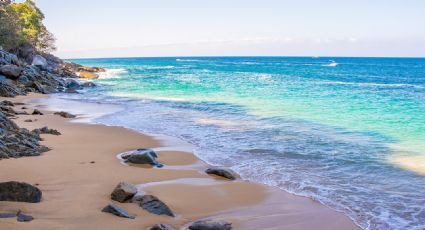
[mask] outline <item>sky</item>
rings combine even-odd
[[[109,57],[197,56],[332,56],[425,57],[425,0],[419,0],[149,0],[122,0],[118,1],[106,0],[34,0],[44,13],[46,26],[56,36],[57,56],[64,58]]]

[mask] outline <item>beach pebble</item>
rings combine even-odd
[[[196,221],[190,224],[189,229],[192,230],[228,230],[232,229],[231,224],[230,222],[219,220],[213,220],[207,219],[209,220],[202,220]]]
[[[151,213],[159,215],[166,215],[172,217],[176,216],[175,215],[167,205],[156,197],[152,195],[145,195],[143,196],[142,196],[139,204],[142,208]]]
[[[208,174],[211,174],[219,176],[226,178],[230,180],[234,180],[239,176],[236,173],[229,169],[221,167],[211,167],[204,171]]]
[[[111,194],[111,199],[122,203],[130,201],[137,192],[137,188],[134,185],[127,182],[120,182]]]
[[[22,202],[37,203],[41,201],[42,193],[38,188],[32,185],[25,183],[10,181],[11,182],[6,182],[0,183],[0,201],[11,201]]]
[[[114,204],[110,203],[112,204],[109,204],[105,207],[102,210],[102,212],[110,213],[117,216],[125,218],[134,219],[135,217],[129,214],[128,213],[128,212]]]
[[[149,229],[151,230],[174,230],[176,229],[171,226],[166,224],[164,224],[160,223],[155,225],[151,228]]]

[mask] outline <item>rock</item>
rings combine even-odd
[[[67,112],[61,111],[60,112],[56,112],[53,114],[58,115],[65,118],[75,118],[76,116]]]
[[[239,176],[236,173],[229,169],[224,168],[220,167],[210,167],[212,168],[208,168],[205,172],[208,174],[212,174],[226,178],[230,180],[234,180]]]
[[[6,52],[2,50],[0,50],[0,65],[13,64],[18,64],[18,57],[14,54]]]
[[[0,96],[3,97],[14,97],[19,95],[23,95],[24,93],[21,91],[22,90],[15,85],[14,85],[10,82],[7,80],[3,80],[5,81],[0,81]]]
[[[127,182],[120,182],[111,194],[111,199],[122,203],[130,201],[137,192],[137,188],[134,185]]]
[[[24,120],[24,122],[33,122],[33,120],[31,119],[28,119]]]
[[[176,230],[176,229],[169,225],[160,223],[158,224],[157,224],[150,228],[150,230]]]
[[[92,72],[83,71],[79,72],[78,76],[81,78],[91,79],[95,79],[99,77],[97,74],[96,74]]]
[[[8,78],[14,80],[18,79],[18,78],[23,70],[22,68],[15,65],[2,65],[4,66],[0,66],[0,74],[2,74]]]
[[[143,191],[137,191],[137,193],[133,196],[131,201],[132,203],[136,203],[139,204],[142,200],[144,195],[145,197],[146,193]]]
[[[151,213],[158,215],[166,215],[172,217],[176,216],[175,215],[167,205],[156,197],[152,195],[144,195],[141,199],[139,204],[142,208]]]
[[[49,129],[49,128],[45,126],[46,127],[43,127],[39,129],[35,129],[31,132],[38,134],[46,134],[57,135],[57,136],[62,134],[58,131],[54,129]]]
[[[36,55],[33,57],[32,64],[34,66],[36,66],[42,69],[46,69],[46,68],[48,64],[46,59],[40,55]]]
[[[36,187],[26,183],[23,183],[12,181],[8,182],[4,182],[0,183],[0,201],[11,201],[22,202],[37,203],[41,201],[42,196],[42,192]]]
[[[42,112],[37,109],[34,109],[33,113],[31,114],[34,115],[44,115]]]
[[[97,85],[95,83],[91,82],[85,82],[81,85],[84,87],[94,87]]]
[[[129,214],[123,209],[114,204],[111,203],[102,209],[102,212],[110,213],[117,216],[127,218],[134,219],[135,217]]]
[[[0,218],[16,218],[17,217],[17,213],[0,213]]]
[[[7,100],[4,100],[0,102],[0,105],[3,106],[11,106],[12,107],[16,105],[12,102]]]
[[[230,230],[232,229],[231,225],[232,224],[226,221],[214,220],[207,219],[209,220],[202,220],[196,221],[190,224],[189,229],[192,230]]]
[[[77,90],[82,88],[80,84],[80,83],[73,79],[67,79],[65,83],[65,87],[69,89],[73,89]]]
[[[19,210],[17,214],[17,221],[20,222],[28,222],[33,220],[35,218],[31,217],[33,216],[27,215],[23,213]]]
[[[150,164],[154,166],[161,167],[162,167],[162,163],[161,165],[156,159],[157,158],[157,154],[151,149],[138,149],[138,150],[124,154],[121,157],[127,162],[135,164]]]

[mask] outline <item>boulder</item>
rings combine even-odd
[[[65,87],[68,89],[73,89],[77,90],[82,88],[79,82],[73,79],[67,79],[65,82]]]
[[[158,224],[157,224],[150,228],[150,230],[176,230],[176,229],[169,225],[160,223]]]
[[[229,169],[221,167],[211,167],[204,171],[208,174],[211,174],[226,178],[230,180],[234,180],[239,176],[236,173]]]
[[[42,56],[40,55],[36,55],[33,57],[32,64],[34,66],[36,66],[42,69],[45,69],[46,68],[48,64],[46,59]]]
[[[95,79],[99,77],[96,73],[85,71],[81,71],[81,73],[80,71],[78,75],[79,77],[80,78],[91,79]]]
[[[0,50],[0,65],[11,64],[18,64],[18,57],[14,54],[6,52],[2,50]]]
[[[157,160],[156,161],[157,155],[152,149],[138,149],[138,150],[127,153],[122,155],[121,157],[127,162],[135,164],[148,164],[159,167],[162,167],[162,163],[161,165]]]
[[[17,214],[17,221],[20,222],[28,222],[33,220],[34,218],[32,216],[22,213],[20,209]]]
[[[18,78],[23,70],[22,68],[15,65],[9,64],[10,65],[6,65],[0,66],[0,74],[4,75],[7,78],[14,80],[18,79]]]
[[[56,112],[53,114],[58,115],[65,118],[75,118],[76,116],[67,112],[61,111],[60,112]]]
[[[34,115],[44,115],[42,112],[37,109],[34,109],[33,113],[31,114]]]
[[[38,134],[38,135],[41,134],[46,134],[57,135],[57,136],[62,134],[58,131],[54,129],[50,129],[46,126],[44,127],[43,127],[39,129],[35,129],[31,132]]]
[[[102,212],[110,213],[117,216],[125,218],[133,219],[136,218],[128,213],[128,212],[114,204],[110,203],[112,204],[109,204],[105,207],[102,210]]]
[[[10,82],[8,81],[10,80],[2,80],[4,81],[0,81],[0,96],[3,97],[14,97],[18,95],[22,95],[23,93],[20,88],[19,88],[15,85]]]
[[[205,220],[202,220],[196,221],[190,224],[189,229],[192,230],[232,230],[231,223],[230,223],[226,221],[218,220],[214,220],[209,219]]]
[[[36,187],[26,183],[12,181],[8,182],[4,182],[0,183],[0,201],[11,201],[22,202],[37,203],[41,201],[42,196],[42,192]]]
[[[152,195],[144,195],[141,199],[139,204],[142,208],[151,213],[158,215],[166,215],[172,217],[176,216],[175,215],[167,205],[156,197]]]
[[[137,192],[137,188],[134,185],[127,182],[120,182],[111,194],[111,199],[122,203],[130,201]]]

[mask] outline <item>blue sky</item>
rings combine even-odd
[[[118,1],[106,0],[34,0],[46,15],[45,22],[48,28],[56,36],[58,49],[55,54],[65,58],[74,57],[114,57],[137,56],[237,56],[241,55],[258,56],[264,55],[283,56],[425,56],[425,0],[263,0],[122,0]]]

